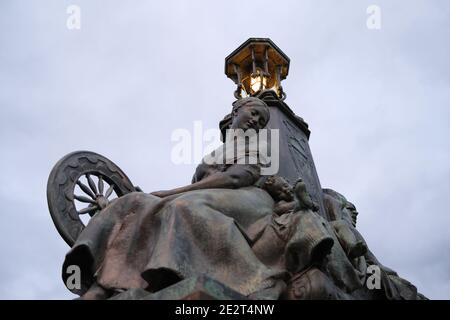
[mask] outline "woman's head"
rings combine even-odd
[[[269,120],[270,116],[270,112],[268,107],[265,102],[260,99],[253,97],[248,97],[236,101],[233,103],[233,107],[231,115],[231,122],[230,129],[243,129],[244,131],[248,129],[253,129],[257,131],[265,127]]]

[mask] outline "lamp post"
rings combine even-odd
[[[281,83],[288,75],[290,60],[286,54],[282,51],[268,38],[250,38],[225,58],[225,73],[237,86],[234,96],[239,99],[249,96],[259,97],[269,106],[271,116],[267,128],[272,129],[279,129],[279,143],[280,165],[278,174],[293,183],[300,177],[304,180],[311,196],[319,205],[319,212],[323,217],[328,218],[324,209],[322,190],[308,142],[310,134],[307,123],[293,112],[285,102],[286,94],[283,90]]]

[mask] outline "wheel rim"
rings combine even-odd
[[[70,246],[72,246],[86,225],[80,217],[87,214],[92,217],[100,210],[106,207],[110,202],[114,194],[119,197],[131,192],[135,191],[133,185],[129,179],[117,165],[105,157],[93,152],[87,151],[77,151],[67,155],[57,162],[53,168],[50,174],[47,186],[47,199],[50,213],[55,226],[62,237]],[[94,176],[97,182],[94,182]]]

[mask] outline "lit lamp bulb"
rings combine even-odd
[[[253,93],[255,93],[257,92],[265,89],[267,85],[267,78],[263,76],[260,74],[256,75],[258,76],[251,76],[250,81],[250,86]]]

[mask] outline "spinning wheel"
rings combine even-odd
[[[47,189],[47,199],[50,213],[53,221],[58,231],[64,240],[71,246],[72,246],[86,225],[80,217],[84,215],[92,217],[100,210],[106,207],[115,198],[120,197],[128,193],[136,191],[140,191],[135,188],[129,179],[118,166],[108,159],[96,153],[87,151],[76,151],[65,156],[55,164],[51,172],[48,180]]]

